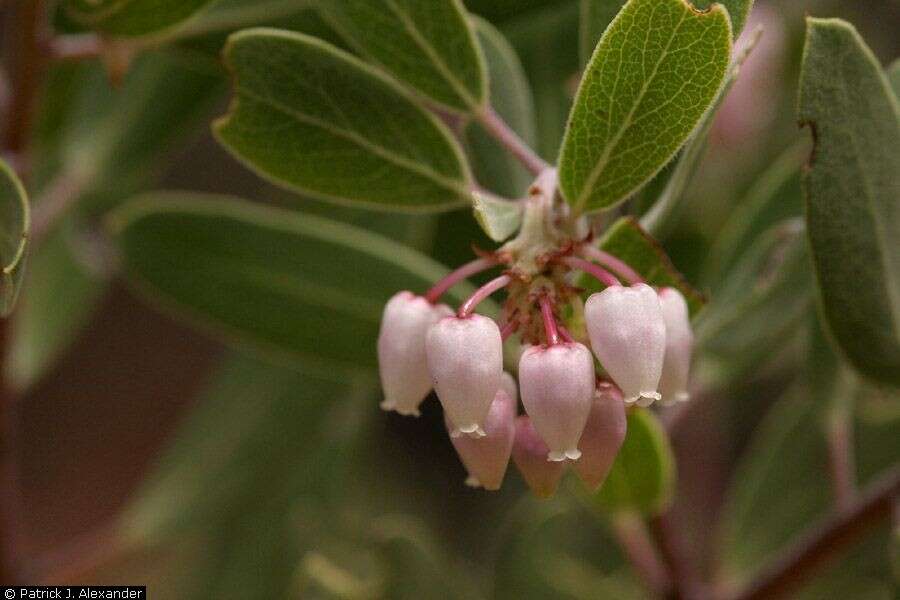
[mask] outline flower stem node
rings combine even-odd
[[[599,384],[592,403],[591,409],[579,446],[582,453],[582,458],[571,466],[585,485],[592,491],[597,490],[605,480],[625,438],[627,426],[627,421],[622,393],[617,387],[609,383],[604,382]]]
[[[673,288],[664,288],[659,291],[659,298],[666,329],[666,346],[664,362],[659,387],[663,402],[668,404],[689,400],[688,383],[694,339],[690,323],[688,307],[684,297],[679,291]]]
[[[450,315],[454,311],[445,305],[435,305],[408,291],[401,291],[393,296],[385,306],[377,345],[380,376],[385,399],[380,405],[384,410],[395,411],[402,415],[418,416],[420,404],[432,389],[432,383],[427,365],[426,350],[426,338],[429,328],[444,317]]]
[[[496,394],[483,426],[485,437],[475,438],[469,436],[451,435],[451,441],[467,471],[469,476],[466,482],[471,487],[481,487],[493,491],[500,489],[509,462],[514,439],[517,402],[501,387]],[[453,432],[454,426],[445,415],[445,423],[449,432]]]
[[[548,446],[547,460],[558,462],[568,459],[576,460],[582,457],[578,445],[590,411],[595,388],[595,376],[593,358],[587,347],[578,343],[560,343],[548,346],[532,346],[523,353],[519,366],[520,390],[524,407],[536,431]]]
[[[477,437],[487,436],[484,423],[501,383],[503,368],[503,355],[501,334],[498,325],[491,319],[475,313],[464,317],[448,316],[433,325],[428,332],[426,343],[427,363],[437,395],[451,424],[451,435],[468,434]]]
[[[626,402],[646,406],[661,398],[658,388],[666,349],[666,327],[659,298],[654,290],[646,284],[639,283],[629,287],[613,286],[592,295],[585,304],[586,325],[593,350],[601,364],[622,391]]]
[[[526,415],[522,415],[516,418],[515,429],[515,438],[512,451],[513,460],[529,488],[539,497],[548,498],[554,495],[558,487],[563,474],[565,465],[561,462],[552,462],[547,460],[549,449],[544,441],[534,428],[531,419]]]

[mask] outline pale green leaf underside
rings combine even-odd
[[[900,59],[897,59],[891,64],[887,70],[887,75],[895,97],[900,97]]]
[[[520,203],[496,198],[480,192],[473,192],[473,209],[475,218],[485,232],[494,242],[503,242],[519,229],[522,219],[522,207]]]
[[[604,484],[597,494],[596,499],[601,506],[610,511],[636,511],[653,516],[664,509],[671,499],[675,482],[675,461],[668,438],[657,417],[646,409],[638,408],[629,413],[627,421],[627,435]]]
[[[761,29],[757,29],[744,51],[734,58],[724,83],[711,107],[703,117],[681,152],[663,189],[652,208],[641,219],[642,226],[650,233],[663,240],[673,228],[678,218],[684,194],[700,163],[707,145],[707,141],[718,111],[738,77],[742,66],[750,54],[763,33]]]
[[[478,17],[472,17],[479,40],[483,49],[491,83],[491,106],[527,144],[534,146],[536,139],[536,126],[534,102],[528,78],[515,50],[499,30],[486,21]],[[473,121],[466,130],[467,148],[477,181],[484,187],[495,193],[509,197],[521,197],[533,179],[531,174],[477,122]]]
[[[151,33],[171,27],[186,19],[211,2],[211,0],[68,0],[67,8],[70,16],[79,23],[107,34],[126,36],[138,36]]]
[[[807,202],[808,231],[819,287],[822,313],[831,333],[855,367],[872,378],[900,385],[900,206],[900,109],[881,67],[851,25],[842,21],[810,19],[801,80],[800,120],[812,129],[815,140],[814,153],[804,179]]]
[[[2,279],[0,279],[0,316],[6,316],[11,312],[20,289],[23,275],[26,246],[30,222],[30,211],[28,199],[24,188],[16,175],[4,161],[0,159],[0,262],[2,262]]]
[[[310,215],[259,206],[229,198],[183,193],[158,193],[133,201],[115,212],[111,221],[124,258],[125,270],[139,288],[163,306],[192,319],[196,324],[233,342],[280,357],[355,370],[375,367],[375,342],[385,301],[399,290],[422,291],[447,271],[425,256],[371,232]]]
[[[720,4],[726,8],[731,20],[734,39],[737,39],[743,30],[755,0],[691,0],[692,4],[697,8],[703,10],[708,10],[710,6],[716,3]]]
[[[368,59],[380,65],[399,80],[429,98],[449,108],[464,112],[478,111],[487,101],[488,88],[483,59],[467,18],[467,14],[460,0],[342,0],[315,0],[322,15],[346,41]]]
[[[454,208],[468,201],[469,173],[460,149],[442,124],[404,95],[398,88],[355,58],[317,39],[291,32],[268,29],[250,29],[232,35],[224,55],[235,76],[235,101],[230,112],[213,126],[220,141],[251,169],[280,185],[320,199],[363,203],[375,208],[424,211]]]
[[[606,31],[585,71],[569,121],[559,160],[561,192],[577,212],[608,208],[625,199],[644,184],[666,164],[690,135],[719,92],[727,70],[731,47],[731,28],[727,13],[719,4],[706,13],[699,13],[683,0],[630,0]]]

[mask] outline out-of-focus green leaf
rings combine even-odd
[[[758,29],[741,54],[734,57],[724,83],[713,103],[698,124],[695,130],[682,149],[674,165],[669,171],[665,184],[651,209],[644,214],[641,221],[646,230],[660,239],[665,239],[675,227],[684,203],[684,195],[692,179],[699,167],[707,146],[707,141],[718,111],[738,77],[742,66],[763,34],[762,30]]]
[[[400,289],[422,291],[445,272],[441,266],[418,253],[375,234],[329,220],[220,197],[188,194],[166,193],[146,196],[119,209],[110,219],[123,254],[125,269],[140,289],[164,306],[184,315],[198,325],[233,342],[308,364],[326,362],[353,372],[375,366],[375,344],[384,302]]]
[[[529,12],[503,23],[503,31],[516,49],[530,81],[535,101],[535,114],[541,116],[537,121],[537,149],[543,157],[552,159],[558,152],[571,106],[579,69],[578,58],[578,37],[571,33],[578,28],[578,4],[571,2],[560,4]]]
[[[705,298],[685,280],[671,262],[659,244],[643,230],[638,222],[631,217],[623,217],[610,226],[598,243],[600,248],[627,263],[651,285],[661,287],[675,287],[682,293],[687,301],[692,317],[704,306]],[[588,290],[600,290],[600,284],[587,276],[582,276],[578,284]]]
[[[799,386],[791,390],[775,404],[755,434],[732,480],[733,485],[722,513],[722,574],[725,582],[738,585],[746,582],[771,559],[827,513],[832,505],[832,491],[826,475],[828,468],[828,451],[822,429],[822,402],[812,391]],[[885,548],[884,530],[876,533],[825,571],[806,590],[800,590],[798,597],[807,600],[826,598],[890,598],[884,592],[891,589],[891,575]],[[860,484],[864,485],[893,464],[896,459],[897,424],[872,429],[857,422],[857,438],[860,442],[855,452],[860,468]],[[871,444],[863,441],[877,437]],[[847,590],[854,590],[848,597]]]
[[[888,78],[895,96],[900,97],[900,59],[897,59],[891,64],[887,70],[887,76]]]
[[[173,27],[209,4],[212,0],[67,0],[66,8],[69,16],[80,24],[106,34],[120,36],[138,36]]]
[[[712,293],[712,301],[695,324],[696,345],[703,359],[717,370],[708,374],[721,383],[740,376],[749,369],[757,369],[768,358],[773,358],[772,348],[784,348],[790,333],[804,323],[812,302],[812,283],[810,279],[807,250],[803,238],[803,230],[796,221],[789,221],[772,228],[762,236],[730,270],[728,277]]]
[[[627,0],[580,0],[580,21],[579,25],[580,37],[580,53],[582,66],[586,66],[603,34],[625,4]]]
[[[19,293],[24,272],[24,264],[27,240],[30,224],[30,210],[28,198],[24,188],[15,173],[4,161],[0,159],[0,263],[2,263],[2,279],[0,279],[0,318],[11,314]]]
[[[475,218],[487,235],[495,242],[501,242],[505,240],[518,230],[522,220],[522,205],[516,202],[495,198],[477,191],[473,193],[474,204],[473,208]]]
[[[802,179],[807,197],[807,225],[820,295],[820,307],[831,335],[858,371],[874,379],[900,386],[900,205],[900,107],[878,62],[853,28],[844,21],[809,19],[801,82],[800,119],[812,129],[815,147],[810,166]]]
[[[642,408],[635,408],[628,413],[626,438],[606,480],[595,496],[596,501],[603,509],[615,512],[621,511],[655,515],[665,510],[673,495],[675,483],[675,461],[668,437],[657,417],[651,412]]]
[[[482,19],[473,16],[477,35],[483,49],[492,85],[491,100],[492,107],[527,144],[534,146],[536,129],[533,98],[527,77],[516,53],[502,34],[490,24]],[[509,197],[521,197],[533,178],[528,171],[475,121],[467,129],[467,139],[474,172],[480,184],[498,194]]]
[[[235,74],[236,99],[231,111],[213,126],[220,141],[243,162],[259,174],[290,189],[322,199],[364,203],[374,208],[424,211],[446,209],[469,201],[469,171],[460,149],[444,126],[403,94],[399,88],[357,59],[323,42],[301,34],[267,29],[252,29],[233,34],[226,49],[226,61]]]
[[[717,2],[725,7],[729,14],[732,24],[733,37],[736,39],[743,30],[755,0],[691,0],[692,4],[699,9],[708,10],[710,6]]]
[[[488,100],[488,84],[484,60],[462,3],[458,0],[431,0],[425,3],[418,0],[315,0],[318,9],[329,24],[363,55],[381,66],[399,80],[425,96],[451,109],[462,112],[479,112]]]
[[[85,325],[106,288],[104,279],[87,272],[84,266],[73,255],[70,231],[59,231],[46,239],[29,258],[29,267],[21,305],[15,317],[9,354],[8,374],[13,386],[22,390],[36,381]]]
[[[559,160],[561,193],[577,213],[611,207],[625,199],[649,180],[671,159],[693,131],[718,94],[726,75],[731,49],[731,28],[726,11],[719,4],[702,14],[683,0],[629,0],[618,17],[606,31],[585,71],[569,121]]]
[[[800,187],[800,168],[809,153],[807,145],[798,143],[788,148],[760,175],[725,223],[717,237],[709,254],[704,270],[704,279],[709,285],[717,286],[734,265],[760,235],[780,221],[802,215],[802,193]]]

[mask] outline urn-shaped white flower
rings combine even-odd
[[[581,454],[577,447],[590,410],[595,388],[595,373],[592,354],[584,345],[577,343],[559,343],[548,347],[532,346],[523,353],[519,365],[519,378],[522,401],[534,427],[549,448],[547,457],[549,461],[577,460]]]
[[[485,437],[475,438],[468,436],[451,436],[451,441],[468,472],[467,484],[473,487],[483,487],[488,490],[496,490],[500,489],[509,461],[515,433],[516,401],[501,387],[497,392],[483,425]],[[454,427],[445,414],[445,421],[449,433],[453,431]]]
[[[515,438],[512,451],[513,460],[529,488],[539,497],[546,498],[552,496],[556,491],[564,471],[564,462],[547,461],[549,449],[544,441],[535,430],[530,418],[526,415],[521,415],[516,419]]]
[[[605,480],[626,435],[627,421],[622,393],[618,388],[611,384],[604,382],[599,384],[579,446],[582,453],[581,459],[573,464],[573,469],[590,490],[596,490]]]
[[[403,415],[418,415],[420,404],[433,387],[427,366],[426,349],[426,339],[429,328],[443,317],[452,314],[452,310],[445,305],[433,305],[424,298],[407,291],[401,291],[393,296],[385,306],[377,346],[380,376],[385,399],[380,406],[386,410],[394,410]]]
[[[499,387],[503,370],[502,342],[500,330],[492,319],[476,314],[463,317],[445,317],[432,326],[428,333],[426,344],[428,366],[436,392],[452,425],[451,436],[463,433],[479,436],[486,435],[482,426]]]
[[[646,284],[637,284],[630,287],[612,286],[591,296],[585,304],[585,319],[593,350],[602,365],[622,391],[626,402],[648,405],[661,397],[657,390],[662,370],[666,344],[666,328],[659,300],[655,291]]]
[[[509,397],[513,400],[514,406],[518,401],[518,387],[515,378],[507,372],[504,371],[501,377],[501,384],[500,388],[506,392]]]
[[[663,402],[670,403],[689,400],[688,383],[694,339],[691,327],[688,306],[682,294],[675,288],[664,288],[659,291],[659,298],[666,329],[666,349],[659,389]]]

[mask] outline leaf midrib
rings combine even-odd
[[[680,20],[672,29],[671,37],[655,65],[650,77],[646,78],[645,82],[630,110],[616,135],[607,145],[603,153],[589,175],[583,186],[577,202],[575,204],[576,212],[581,212],[589,200],[598,179],[607,166],[612,153],[616,148],[627,130],[631,126],[634,115],[642,103],[643,99],[656,76],[661,65],[665,60],[681,26],[687,18],[688,12],[683,12]]]
[[[390,150],[368,140],[357,133],[337,127],[333,124],[299,112],[271,98],[251,91],[245,87],[241,87],[239,93],[262,104],[267,105],[302,123],[322,129],[334,135],[345,139],[393,164],[418,174],[431,180],[441,186],[462,196],[467,194],[466,186],[461,182],[447,178],[430,168],[401,156]]]
[[[473,110],[477,110],[482,105],[469,92],[467,88],[459,81],[434,48],[420,33],[417,27],[408,14],[399,7],[394,0],[385,0],[386,4],[396,15],[407,32],[413,40],[422,50],[463,101]]]

